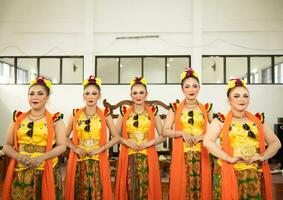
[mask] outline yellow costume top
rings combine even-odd
[[[194,136],[201,136],[203,131],[204,121],[204,119],[201,110],[193,110],[195,111],[184,112],[184,110],[181,114],[181,121],[183,129],[187,134]],[[201,146],[202,144],[200,142],[191,146],[186,142],[185,141],[183,142],[184,148],[184,152],[192,151],[196,151],[201,152]]]
[[[182,126],[183,130],[188,134],[194,136],[201,136],[203,133],[203,129],[204,123],[205,121],[202,113],[201,110],[197,109],[195,110],[187,111],[183,110],[181,114],[181,119],[180,119]],[[184,148],[184,152],[192,151],[196,151],[201,152],[201,149],[202,143],[200,142],[191,146],[186,142],[185,141],[183,142]],[[175,113],[177,109],[179,104],[178,102],[177,102],[169,105],[169,106]],[[210,112],[212,108],[212,104],[210,103],[206,103],[208,104],[205,104],[206,111],[209,113]]]
[[[251,121],[239,122],[241,121],[232,121],[229,131],[229,137],[231,146],[233,149],[233,157],[243,157],[247,159],[250,157],[254,156],[259,155],[259,131],[255,123]],[[233,165],[236,171],[237,170],[257,170],[261,171],[259,169],[258,163],[246,164],[248,163],[240,162],[242,163],[237,163]],[[215,116],[222,122],[224,122],[225,118],[222,114],[222,118],[221,120],[219,117],[221,114],[218,114],[219,116]],[[221,164],[220,158],[217,163]],[[222,140],[222,135],[220,135],[220,139]],[[262,124],[264,120],[262,117]]]
[[[42,155],[46,152],[47,139],[48,135],[47,125],[45,117],[41,119],[33,122],[27,118],[24,119],[19,126],[19,127],[16,133],[18,138],[19,150],[20,154],[29,156],[32,158],[38,157]],[[54,113],[52,117],[53,118],[53,122],[55,122],[63,118],[63,114],[58,113]],[[19,171],[27,169],[24,165],[18,164],[16,170]],[[21,114],[21,112],[15,110],[14,115],[14,122]],[[52,159],[53,164],[53,168],[56,165],[58,161],[58,157],[56,157]],[[43,161],[36,169],[40,170],[44,170],[44,163]],[[56,136],[54,133],[53,140],[53,145],[55,144],[56,140]]]
[[[129,117],[126,123],[128,136],[128,139],[133,141],[137,143],[138,144],[148,141],[148,137],[150,129],[150,120],[149,115],[145,110],[142,114],[137,114],[133,111],[129,116]],[[129,155],[137,153],[141,153],[147,155],[147,151],[148,150],[144,149],[140,151],[136,151],[130,148],[129,149]],[[155,116],[157,116],[156,115],[158,111],[158,107],[154,105],[149,108],[152,110]],[[121,111],[122,116],[124,116],[124,115],[127,110],[125,106],[120,109]]]
[[[96,115],[90,118],[86,116],[86,115],[83,111],[79,116],[76,125],[79,143],[79,147],[84,149],[88,153],[93,149],[98,149],[100,146],[100,138],[101,130],[102,124],[101,126],[101,121],[98,115]],[[91,159],[95,160],[99,160],[99,155],[97,154],[92,156],[86,156],[77,160],[79,161]],[[75,109],[74,108],[73,112],[74,116],[79,109]],[[111,113],[106,113],[104,110],[104,115],[108,116]]]

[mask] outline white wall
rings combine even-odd
[[[240,0],[236,1],[230,0],[220,0],[216,1],[204,0],[146,0],[142,1],[136,0],[44,0],[0,0],[0,56],[84,55],[84,72],[85,77],[94,72],[94,57],[98,55],[192,55],[192,66],[201,74],[201,55],[212,54],[279,54],[283,54],[283,0]],[[276,118],[283,115],[282,101],[283,97],[282,86],[260,85],[250,86],[252,97],[250,111],[266,111],[268,122],[272,124],[276,123]],[[5,131],[14,109],[25,110],[29,107],[26,104],[26,92],[27,86],[18,86],[0,85],[0,144],[2,144]],[[62,111],[67,117],[73,108],[82,105],[81,86],[74,85],[72,86],[54,86],[54,92],[51,98],[50,111]],[[225,111],[228,105],[225,100],[224,86],[202,86],[200,100],[211,101],[215,104],[215,110]],[[182,98],[179,86],[170,85],[166,86],[150,86],[151,98],[160,99],[168,103],[176,98]],[[103,94],[112,103],[129,96],[128,86],[104,86]],[[149,35],[158,34],[159,38],[133,40],[116,40],[115,37],[124,36]]]

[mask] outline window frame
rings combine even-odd
[[[121,83],[121,75],[120,66],[120,59],[123,58],[141,58],[141,76],[144,76],[144,59],[148,57],[157,58],[163,58],[165,59],[164,68],[165,72],[164,76],[164,82],[158,83],[148,83],[148,85],[179,85],[180,83],[181,82],[175,83],[168,83],[167,77],[168,73],[167,68],[168,58],[175,58],[173,57],[180,58],[188,58],[189,60],[189,67],[191,67],[191,55],[105,55],[101,56],[95,56],[95,64],[94,69],[95,67],[95,76],[97,76],[97,67],[98,62],[97,60],[101,58],[114,58],[119,59],[117,63],[118,71],[118,82],[116,83],[102,83],[105,85],[128,85],[128,83]]]
[[[223,59],[223,78],[224,82],[222,83],[204,83],[202,82],[203,85],[226,85],[228,81],[226,78],[227,67],[226,62],[226,58],[229,57],[243,57],[247,58],[247,84],[252,85],[283,85],[283,83],[275,83],[275,57],[279,57],[283,56],[282,54],[278,54],[266,55],[261,54],[259,55],[254,54],[250,55],[202,55],[202,58],[206,57],[222,57]],[[271,59],[271,74],[272,82],[270,83],[251,83],[250,77],[251,73],[251,58],[253,57],[270,57]]]
[[[0,83],[0,85],[27,85],[30,83],[17,83],[17,70],[22,68],[18,68],[18,59],[23,59],[27,58],[32,59],[37,59],[37,70],[39,76],[40,74],[40,59],[46,59],[50,58],[59,59],[60,63],[59,76],[59,82],[57,83],[51,83],[54,85],[79,85],[82,83],[62,83],[63,75],[63,60],[66,58],[79,58],[83,59],[82,79],[83,82],[84,78],[84,56],[76,55],[69,55],[67,56],[0,56],[0,60],[1,59],[7,58],[14,59],[14,66],[13,64],[14,70],[14,83]]]

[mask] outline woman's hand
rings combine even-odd
[[[203,139],[203,135],[198,135],[200,136],[193,136],[193,143],[196,144],[202,141]]]
[[[79,155],[80,158],[85,157],[87,154],[86,150],[82,148],[78,147],[76,148],[75,148],[74,152],[78,155]]]
[[[16,159],[18,163],[22,164],[21,165],[27,166],[31,163],[31,159],[32,160],[30,156],[26,155],[19,155],[17,159]]]
[[[142,142],[139,146],[140,147],[139,150],[142,150],[150,147],[154,145],[154,140],[150,140],[152,141],[146,141]]]
[[[191,146],[195,143],[193,141],[194,137],[192,135],[188,134],[185,132],[183,132],[182,136],[186,143],[190,145],[188,146]]]
[[[129,140],[126,141],[126,146],[136,151],[139,151],[140,149],[140,144],[139,146],[136,142]]]
[[[97,155],[103,152],[103,150],[100,146],[100,148],[90,150],[88,154],[90,157],[95,156],[93,155]]]
[[[28,166],[29,169],[33,169],[38,167],[43,161],[44,163],[44,158],[43,160],[42,156],[37,157],[33,158],[32,157],[31,161]]]
[[[227,158],[225,160],[230,163],[233,164],[241,162],[244,162],[243,158],[239,157],[235,157],[227,156]]]
[[[248,159],[245,159],[246,163],[251,164],[257,162],[264,162],[266,160],[264,156],[256,155],[257,156],[253,156]]]

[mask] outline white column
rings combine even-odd
[[[192,49],[191,64],[192,68],[198,72],[199,78],[201,82],[201,68],[202,52],[202,48],[195,46],[199,46],[202,45],[202,12],[203,8],[202,3],[203,5],[203,0],[192,0],[192,18],[193,22],[192,24],[193,40],[193,44],[194,48]]]
[[[85,6],[84,30],[84,55],[84,76],[86,79],[89,75],[94,74],[94,65],[93,44],[94,38],[93,40],[94,26],[94,8],[95,0],[84,0]]]

